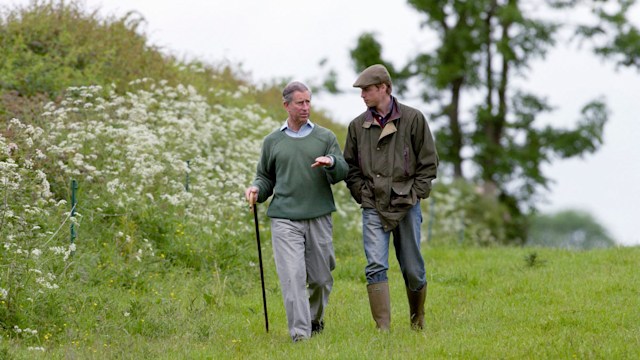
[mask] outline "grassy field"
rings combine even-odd
[[[18,343],[3,341],[2,355],[8,359],[253,359],[273,358],[351,359],[378,358],[409,359],[440,358],[485,359],[634,359],[640,358],[640,275],[637,270],[640,248],[621,248],[583,252],[522,248],[423,248],[428,267],[429,290],[427,299],[426,330],[414,333],[409,327],[407,302],[401,277],[395,263],[390,274],[392,297],[392,325],[390,333],[378,333],[371,318],[362,271],[365,262],[361,253],[337,260],[334,289],[327,312],[325,332],[305,342],[293,344],[288,336],[285,316],[270,249],[266,244],[264,250],[270,332],[265,332],[258,270],[241,285],[228,282],[218,273],[150,269],[131,284],[119,284],[107,281],[91,284],[89,278],[58,300],[65,319],[58,333],[39,335],[43,347],[29,350]]]
[[[185,62],[163,55],[138,32],[143,19],[131,14],[106,20],[84,9],[80,1],[54,3],[38,2],[24,9],[0,10],[1,63],[0,114],[4,120],[0,134],[0,360],[43,359],[350,359],[373,358],[412,359],[437,358],[482,359],[640,359],[640,247],[585,251],[571,251],[498,246],[523,241],[519,223],[507,223],[508,207],[478,193],[474,183],[439,180],[424,211],[425,254],[429,284],[425,331],[410,331],[405,291],[395,262],[389,275],[392,294],[392,327],[389,333],[377,333],[370,314],[363,271],[365,263],[358,232],[360,219],[358,208],[343,185],[334,186],[337,209],[334,225],[337,265],[324,333],[300,344],[290,342],[266,224],[263,245],[271,332],[265,333],[253,224],[242,193],[253,179],[263,137],[282,123],[281,83],[254,85],[229,65]],[[312,119],[334,130],[342,144],[347,130],[317,111]],[[73,203],[72,179],[78,182],[77,204]]]

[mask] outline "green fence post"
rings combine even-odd
[[[75,241],[77,235],[75,225],[73,219],[75,215],[77,203],[77,196],[78,184],[77,182],[74,178],[71,183],[71,210],[70,217],[71,221],[70,230],[71,237],[70,241],[72,245]]]

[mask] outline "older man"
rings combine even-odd
[[[253,184],[245,190],[246,199],[251,205],[262,202],[273,195],[267,214],[271,219],[272,244],[277,271],[279,276],[290,335],[294,342],[306,339],[324,329],[324,311],[327,305],[333,282],[331,272],[335,266],[335,258],[332,240],[332,221],[331,214],[335,209],[331,185],[343,180],[349,171],[335,136],[331,131],[310,121],[311,93],[307,86],[299,82],[292,82],[283,89],[283,105],[289,116],[283,125],[264,139],[256,176]]]

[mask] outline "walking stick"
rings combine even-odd
[[[267,305],[265,291],[265,284],[264,279],[262,258],[261,249],[259,229],[258,221],[257,208],[257,204],[254,204],[253,207],[254,218],[255,228],[257,243],[259,259],[260,274],[261,278],[262,292],[264,313],[265,321],[265,325],[267,334],[269,330],[268,322]]]

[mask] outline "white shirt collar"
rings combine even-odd
[[[306,123],[302,126],[298,132],[303,128],[306,127],[310,127],[312,130],[315,126],[315,124],[310,121],[312,120],[308,119]],[[293,131],[289,128],[287,120],[285,120],[283,125],[280,127],[280,131],[282,131],[286,129],[290,131]]]

